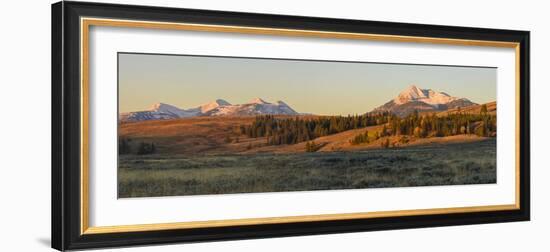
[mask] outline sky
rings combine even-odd
[[[126,112],[146,110],[156,103],[160,102],[170,104],[183,109],[193,108],[218,99],[223,99],[233,104],[242,104],[258,97],[270,102],[283,101],[298,112],[322,115],[337,115],[360,114],[367,112],[391,100],[403,90],[413,84],[422,89],[429,89],[462,98],[467,98],[476,103],[484,103],[496,100],[496,68],[420,65],[388,64],[357,62],[338,62],[264,59],[174,55],[139,54],[119,53],[119,112]]]

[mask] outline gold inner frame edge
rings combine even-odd
[[[520,82],[520,54],[519,43],[498,41],[458,39],[376,34],[337,32],[310,30],[284,29],[241,26],[212,25],[189,23],[179,23],[113,19],[91,18],[82,17],[80,20],[81,92],[81,193],[81,226],[80,231],[81,235],[94,234],[167,230],[250,225],[339,220],[378,218],[404,216],[426,215],[514,210],[520,209],[520,159],[520,125],[519,121],[520,113],[519,106],[520,98],[519,94]],[[516,117],[516,135],[515,204],[443,208],[387,211],[310,215],[237,219],[198,221],[148,224],[139,224],[112,226],[100,226],[90,227],[89,222],[89,94],[89,26],[99,26],[192,31],[234,33],[264,35],[289,36],[327,38],[368,40],[373,41],[424,43],[470,46],[478,46],[515,48]]]

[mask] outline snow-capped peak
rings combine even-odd
[[[415,100],[428,97],[427,96],[427,94],[421,89],[414,85],[412,85],[407,88],[401,92],[399,94],[395,99],[395,103],[400,104],[408,102],[412,100]]]
[[[202,113],[205,113],[213,109],[217,108],[221,106],[226,106],[231,105],[230,103],[222,99],[216,99],[216,100],[202,105],[199,107]]]
[[[277,103],[279,106],[287,106],[289,105],[284,102],[280,100],[278,100]]]
[[[160,103],[156,103],[151,106],[150,111],[153,111],[167,113],[177,114],[182,111],[182,110],[172,105],[167,104],[159,102]]]
[[[260,98],[256,98],[252,99],[249,103],[254,104],[269,104],[271,103],[267,102],[264,100]]]
[[[294,110],[288,105],[282,101],[278,101],[275,104],[267,102],[260,98],[255,98],[249,103],[233,105],[222,99],[218,99],[209,103],[207,103],[197,107],[186,109],[181,109],[171,105],[163,103],[154,104],[149,110],[124,113],[119,114],[119,120],[124,121],[134,121],[155,120],[174,119],[201,116],[246,116],[263,115],[267,114],[272,115],[296,115],[301,114]]]
[[[443,92],[437,92],[430,89],[423,89],[419,88],[415,85],[411,85],[400,93],[394,100],[394,103],[398,104],[402,104],[413,101],[420,101],[432,105],[445,104],[455,100],[460,99],[458,98],[449,96],[449,95]]]
[[[150,112],[154,112],[164,114],[169,114],[180,118],[193,116],[197,115],[197,111],[193,110],[187,110],[181,109],[175,106],[164,103],[155,103],[149,110]]]
[[[415,111],[441,111],[461,107],[475,105],[477,104],[465,98],[454,97],[444,92],[438,92],[431,89],[421,89],[415,85],[411,85],[400,92],[398,96],[373,110],[373,112],[387,111],[399,116],[406,116]]]

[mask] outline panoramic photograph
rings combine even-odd
[[[496,68],[475,66],[452,66],[286,59],[128,53],[118,53],[118,198],[250,193],[459,185],[496,183],[497,114],[496,109]]]

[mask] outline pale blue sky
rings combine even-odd
[[[477,103],[496,101],[496,68],[436,66],[392,64],[330,62],[312,61],[261,59],[137,54],[119,53],[119,112],[137,111],[147,109],[153,104],[159,102],[171,104],[181,108],[192,108],[219,98],[234,104],[245,103],[258,96],[269,102],[284,101],[298,112],[328,115],[362,114],[393,99],[402,90],[413,84],[423,89],[442,91],[454,96],[467,98]]]

